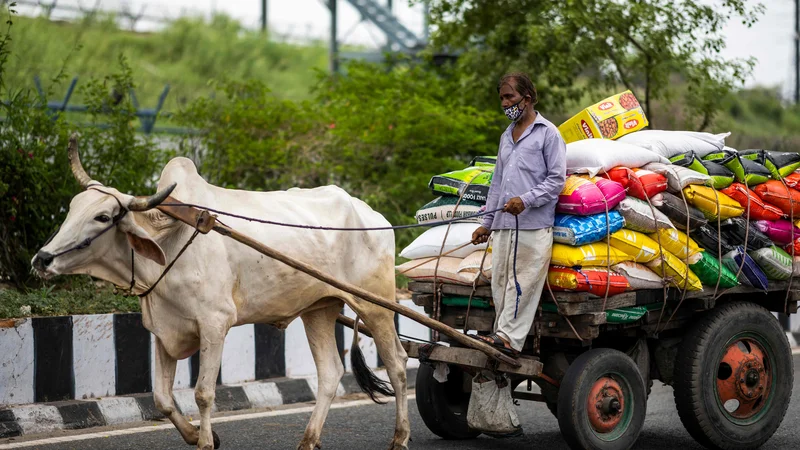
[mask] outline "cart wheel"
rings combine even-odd
[[[446,382],[440,383],[433,378],[434,369],[432,365],[424,363],[419,366],[416,381],[416,403],[421,417],[429,430],[440,437],[451,440],[471,439],[480,436],[480,432],[472,429],[468,426],[467,417],[470,393],[464,391],[464,373],[458,366],[449,365],[450,371]]]
[[[676,358],[674,392],[676,406],[683,425],[694,439],[708,448],[730,450],[757,448],[766,442],[780,426],[788,407],[792,392],[793,372],[791,352],[786,336],[772,314],[761,306],[747,302],[734,302],[717,307],[692,326],[687,333]]]
[[[645,386],[636,363],[624,353],[616,350],[603,348],[591,350],[579,356],[570,366],[560,385],[557,410],[559,425],[562,435],[572,449],[589,450],[622,450],[631,448],[637,440],[645,418],[646,408]]]

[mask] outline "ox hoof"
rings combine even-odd
[[[215,450],[220,448],[221,443],[218,434],[214,431],[212,429],[212,433],[214,448]]]
[[[214,450],[219,449],[221,444],[220,439],[218,435],[215,431],[212,430],[213,446]],[[199,426],[195,428],[199,431]]]
[[[408,446],[406,445],[396,443],[392,443],[390,447],[389,446],[389,450],[409,450]]]
[[[312,446],[311,442],[307,441],[305,439],[298,445],[297,450],[310,450],[321,449],[322,447],[321,441],[317,441]]]

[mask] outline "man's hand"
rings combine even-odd
[[[472,238],[472,244],[476,245],[487,242],[492,231],[482,226],[478,227],[473,233]]]
[[[525,205],[520,197],[514,197],[507,202],[504,206],[504,212],[507,212],[515,216],[519,214],[525,209]]]

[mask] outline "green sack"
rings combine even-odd
[[[771,280],[786,280],[790,278],[792,274],[792,257],[782,249],[774,245],[753,251],[749,251],[748,253],[767,276]]]
[[[475,167],[469,167],[461,170],[450,172],[432,177],[429,183],[429,187],[436,195],[443,194],[457,196],[463,196],[462,199],[485,203],[487,199],[489,189],[493,173],[493,166],[477,166]]]
[[[492,166],[496,165],[497,156],[477,156],[473,158],[469,166],[475,166],[479,167],[484,166]]]
[[[743,167],[745,176],[743,181],[749,187],[764,183],[771,178],[771,173],[766,167],[754,161],[747,158],[740,158],[740,161]]]
[[[773,178],[778,179],[786,177],[800,167],[800,154],[792,152],[776,152],[772,151],[768,153],[768,163],[767,167],[773,174]],[[775,168],[774,172],[770,165],[771,165]]]
[[[709,286],[716,286],[719,275],[719,287],[724,288],[728,288],[733,287],[739,284],[735,274],[728,269],[725,265],[721,265],[718,259],[712,256],[707,251],[701,253],[702,257],[697,263],[690,265],[691,271],[695,273],[702,283]]]
[[[442,304],[448,306],[453,306],[466,307],[470,305],[470,301],[469,297],[455,296],[442,296]],[[493,308],[488,299],[473,296],[471,303],[471,307],[482,309],[486,309]]]
[[[755,149],[741,151],[741,156],[758,164],[762,165],[769,171],[772,178],[779,180],[796,170],[800,165],[800,155],[792,152],[770,152],[765,150]]]
[[[614,309],[610,309],[606,311],[606,322],[610,324],[629,324],[641,319],[648,311],[661,310],[663,303],[656,303],[651,305],[626,307]],[[558,308],[554,303],[548,302],[541,302],[542,312],[558,313]]]
[[[662,309],[663,303],[657,303],[643,306],[636,306],[619,308],[606,311],[606,321],[610,324],[626,324],[635,322],[642,318],[647,312],[654,311],[659,311]],[[665,313],[668,319],[669,314]]]
[[[670,158],[670,162],[676,165],[688,168],[707,175],[707,171],[700,161],[696,156],[694,152],[690,151],[685,153],[674,156]]]
[[[706,174],[711,177],[711,185],[713,188],[718,190],[726,188],[734,182],[734,175],[732,171],[717,163],[712,161],[700,161],[706,170]]]
[[[718,152],[708,154],[702,159],[705,161],[711,161],[723,166],[729,170],[734,174],[736,181],[744,182],[745,178],[745,172],[739,157],[736,151],[727,149],[725,149]]]

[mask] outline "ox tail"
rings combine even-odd
[[[354,336],[350,352],[351,360],[351,365],[354,376],[361,390],[369,396],[374,403],[381,404],[387,403],[378,398],[375,394],[379,394],[389,397],[394,397],[395,394],[389,383],[377,377],[371,369],[367,365],[362,352],[358,343],[359,334],[358,330],[359,318],[357,315],[354,322]]]

